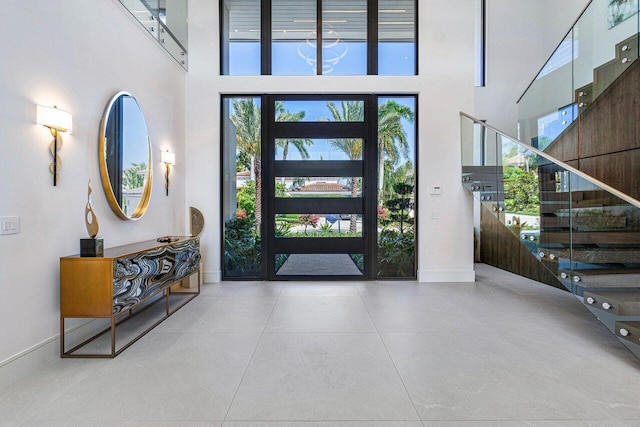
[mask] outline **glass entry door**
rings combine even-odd
[[[373,278],[375,261],[376,211],[376,177],[377,147],[376,140],[377,106],[373,96],[319,96],[267,95],[266,116],[269,126],[263,126],[262,159],[263,169],[263,223],[264,237],[262,243],[265,265],[270,280],[331,278],[336,279]]]

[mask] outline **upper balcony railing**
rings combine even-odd
[[[119,0],[120,2],[184,69],[188,69],[187,41],[188,30],[188,22],[187,18],[188,0],[171,1],[151,0]]]
[[[518,101],[518,139],[542,150],[546,149],[616,78],[638,58],[639,4],[638,0],[591,0],[579,17]]]

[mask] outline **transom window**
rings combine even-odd
[[[221,73],[225,75],[417,75],[417,69],[416,0],[221,0]]]

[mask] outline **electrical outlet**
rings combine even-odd
[[[20,224],[19,217],[15,216],[8,217],[0,217],[0,235],[17,234],[20,232]]]

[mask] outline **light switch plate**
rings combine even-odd
[[[0,217],[0,235],[17,234],[20,232],[20,224],[19,217],[15,216],[9,216],[5,217]]]
[[[440,186],[430,186],[429,193],[432,195],[441,195],[442,193],[442,187]]]

